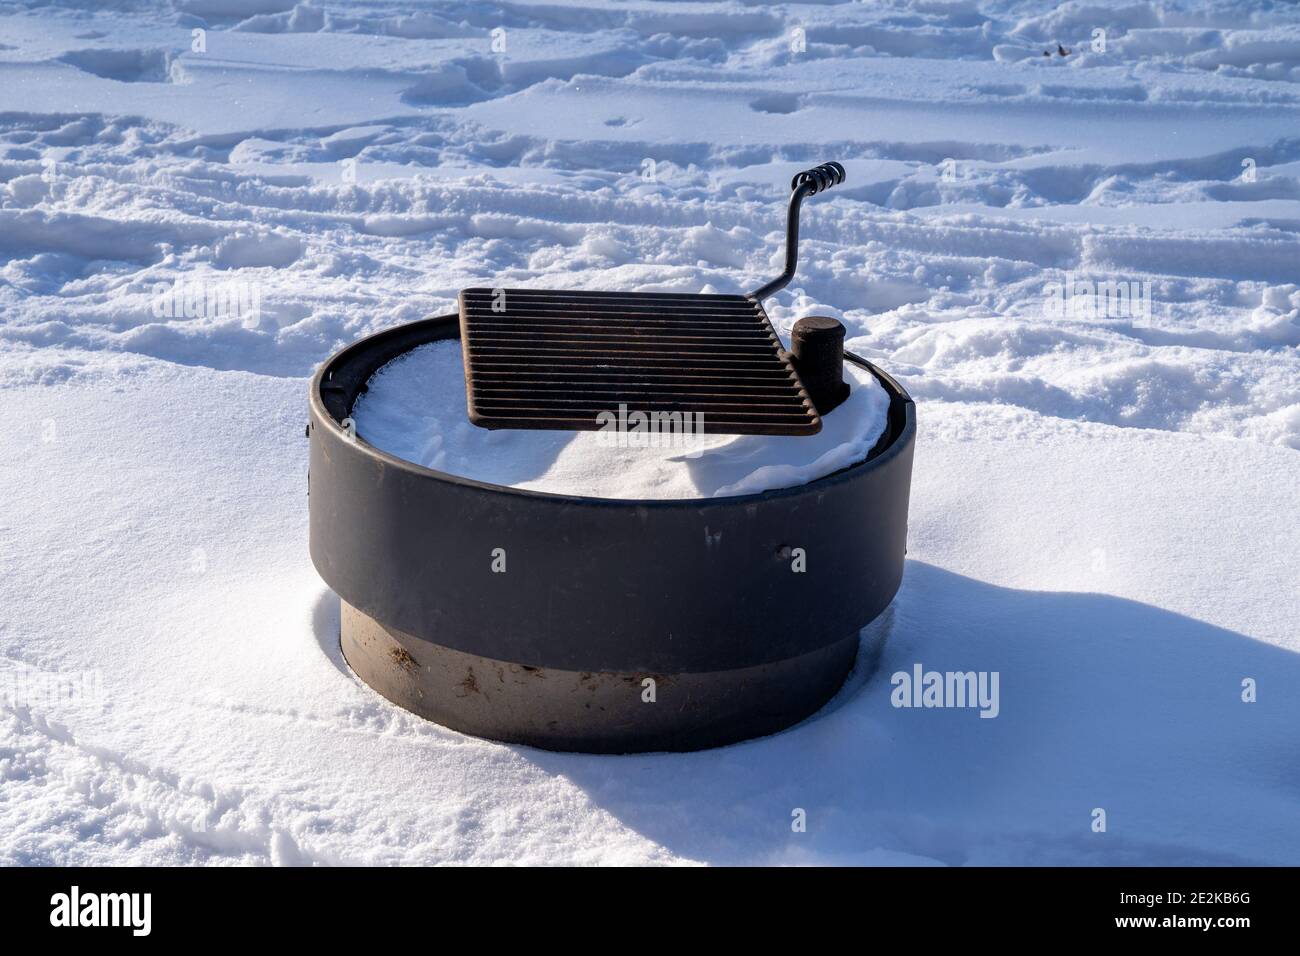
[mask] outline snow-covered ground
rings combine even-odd
[[[830,4],[561,0],[438,3],[254,0],[16,3],[0,4],[0,385],[8,417],[0,441],[0,862],[1300,863],[1300,9],[1250,0],[1114,3],[914,0]],[[816,311],[843,318],[851,347],[893,373],[919,402],[908,568],[881,671],[856,678],[817,718],[778,736],[693,756],[577,757],[481,742],[428,724],[391,706],[351,676],[337,649],[338,602],[316,575],[306,552],[306,376],[334,349],[370,331],[452,309],[459,288],[485,284],[744,292],[777,273],[790,174],[827,158],[845,163],[849,182],[805,204],[799,276],[768,305],[779,325]],[[924,668],[999,672],[1000,713],[891,707],[891,673]],[[1091,282],[1108,286],[1104,309],[1082,294]]]

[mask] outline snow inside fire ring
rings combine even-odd
[[[852,385],[849,399],[823,419],[822,431],[812,436],[663,435],[653,436],[590,431],[488,430],[469,423],[459,341],[438,341],[421,346],[384,365],[370,380],[368,389],[355,403],[352,414],[359,437],[394,456],[440,471],[485,482],[543,492],[629,500],[723,497],[801,485],[864,459],[885,429],[889,395],[870,373],[846,362],[844,379]]]

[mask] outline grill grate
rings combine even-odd
[[[599,430],[601,412],[629,411],[700,414],[703,432],[731,434],[806,435],[818,433],[822,422],[773,330],[759,299],[747,296],[592,292],[475,288],[460,294],[460,318],[470,420],[483,428]]]

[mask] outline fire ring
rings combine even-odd
[[[861,667],[871,667],[888,630],[878,622],[902,581],[916,422],[913,401],[892,377],[854,355],[846,358],[873,373],[891,397],[886,430],[866,459],[804,485],[733,497],[636,501],[570,496],[493,485],[440,472],[391,456],[357,437],[348,415],[372,375],[395,357],[422,344],[459,336],[458,315],[403,324],[341,349],[321,366],[310,387],[310,553],[320,575],[342,600],[341,648],[354,673],[383,696],[413,713],[467,734],[554,750],[614,753],[703,749],[780,731],[815,712],[838,691],[862,649]]]

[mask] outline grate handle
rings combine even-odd
[[[786,246],[786,266],[781,275],[751,293],[751,297],[761,301],[783,288],[793,279],[796,271],[798,252],[799,213],[803,199],[828,189],[845,181],[846,175],[844,168],[840,163],[831,161],[799,173],[792,179],[792,193],[789,201]]]

